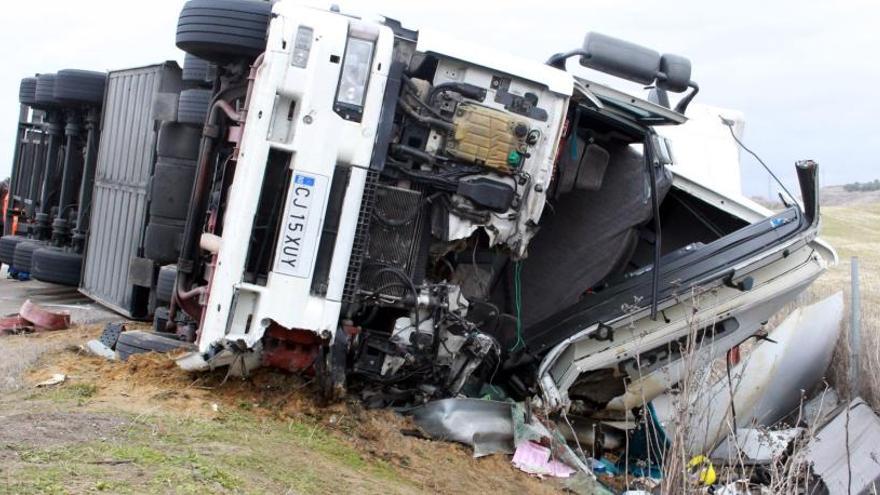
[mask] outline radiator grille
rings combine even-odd
[[[353,302],[358,289],[361,267],[368,248],[370,221],[374,209],[376,192],[379,174],[376,170],[368,171],[352,248],[349,266],[343,291],[342,300],[349,303]]]
[[[422,201],[422,193],[416,190],[380,185],[377,189],[374,209],[372,214],[366,255],[362,267],[360,282],[360,289],[366,292],[398,297],[402,297],[410,293],[408,286],[410,282],[421,283],[423,267],[419,261],[425,244],[425,216]]]

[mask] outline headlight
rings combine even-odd
[[[374,41],[367,40],[349,36],[346,46],[336,97],[334,109],[340,115],[347,120],[360,122],[362,116],[375,45]]]

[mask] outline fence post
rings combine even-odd
[[[850,334],[850,362],[851,378],[850,387],[852,391],[852,395],[858,395],[860,382],[860,291],[859,270],[859,259],[855,256],[851,258],[851,311]]]

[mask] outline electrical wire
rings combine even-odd
[[[719,117],[724,125],[728,127],[730,133],[736,143],[745,151],[755,158],[788,196],[796,206],[798,203],[796,197],[791,193],[763,160],[753,151],[746,146],[736,135],[733,129],[734,121],[725,118],[719,115]]]
[[[516,316],[516,342],[509,352],[514,352],[520,349],[525,345],[523,337],[522,322],[522,305],[521,282],[522,261],[516,261],[514,265],[514,300]]]

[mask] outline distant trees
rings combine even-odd
[[[858,182],[847,184],[843,186],[845,191],[850,192],[863,192],[880,190],[880,180],[876,179],[874,181],[862,183]]]

